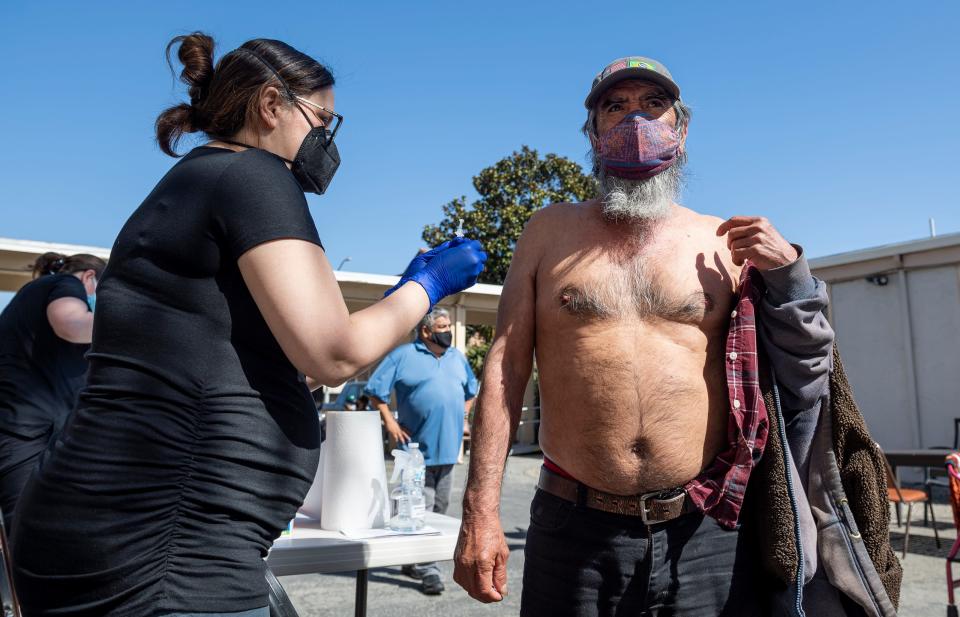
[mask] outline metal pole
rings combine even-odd
[[[467,350],[466,343],[466,330],[467,322],[466,309],[462,304],[458,303],[453,306],[453,328],[454,338],[453,342],[456,349],[465,354]]]
[[[367,611],[368,569],[362,569],[357,571],[356,580],[355,609],[355,617],[366,617]]]
[[[352,261],[352,257],[345,257],[340,263],[337,268],[337,271],[341,269],[345,263]]]

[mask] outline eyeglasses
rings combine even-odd
[[[318,119],[324,127],[327,127],[328,139],[332,142],[343,121],[343,116],[337,113],[302,97],[296,96],[296,100],[320,111],[316,113]],[[333,125],[331,130],[331,124]]]

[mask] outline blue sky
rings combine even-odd
[[[0,50],[6,89],[0,100],[6,144],[0,151],[0,237],[109,246],[125,220],[173,162],[156,148],[151,127],[159,111],[185,97],[162,57],[168,39],[199,28],[215,36],[221,54],[255,37],[279,38],[330,64],[337,78],[337,110],[347,118],[337,139],[343,163],[327,195],[307,198],[332,262],[353,258],[344,269],[380,273],[400,272],[419,245],[422,225],[439,220],[441,205],[455,196],[472,194],[471,176],[524,145],[584,162],[587,144],[578,129],[585,115],[582,102],[594,74],[612,59],[631,54],[654,56],[669,67],[694,111],[688,144],[690,181],[683,202],[694,209],[715,215],[764,214],[812,257],[926,236],[928,217],[936,217],[939,233],[960,231],[960,184],[957,180],[960,96],[958,77],[960,6],[957,2],[681,2],[652,4],[565,2],[182,2],[7,2],[0,9]]]

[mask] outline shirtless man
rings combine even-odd
[[[726,221],[694,212],[675,203],[681,184],[689,113],[669,72],[657,61],[634,57],[615,61],[597,76],[586,102],[588,117],[584,130],[592,143],[601,197],[581,204],[555,204],[533,215],[519,241],[502,294],[495,339],[488,355],[473,430],[473,444],[454,579],[482,602],[500,601],[506,592],[506,562],[509,555],[498,514],[502,473],[535,355],[540,377],[541,409],[540,442],[545,458],[527,537],[521,615],[605,615],[756,615],[762,611],[750,548],[736,519],[743,492],[721,475],[732,467],[751,467],[759,455],[746,451],[746,465],[713,465],[735,446],[727,436],[732,410],[744,411],[728,389],[726,348],[744,264],[749,260],[779,297],[810,293],[815,286],[804,258],[764,218],[737,216]],[[766,419],[757,426],[741,426],[746,436],[762,450]],[[829,341],[818,341],[817,349],[829,348]]]

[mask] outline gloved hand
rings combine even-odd
[[[466,241],[466,239],[461,237],[457,237],[444,242],[430,250],[417,255],[408,265],[406,269],[401,276],[401,279],[409,279],[415,273],[419,271],[438,253],[452,246],[456,246]]]
[[[384,295],[388,295],[409,281],[414,281],[421,285],[428,294],[431,307],[448,295],[458,292],[474,284],[487,258],[486,253],[482,251],[480,242],[456,237],[419,256],[413,260],[397,285]]]
[[[431,307],[447,296],[461,291],[475,284],[487,258],[478,241],[465,239],[459,242],[451,241],[449,246],[437,252],[422,269],[412,274],[408,279],[418,283],[424,288],[428,295]]]
[[[435,255],[451,246],[456,246],[467,240],[461,237],[456,238],[446,241],[428,251],[418,254],[408,265],[397,284],[385,292],[383,297],[389,296],[407,282],[413,274],[423,269],[426,265]]]

